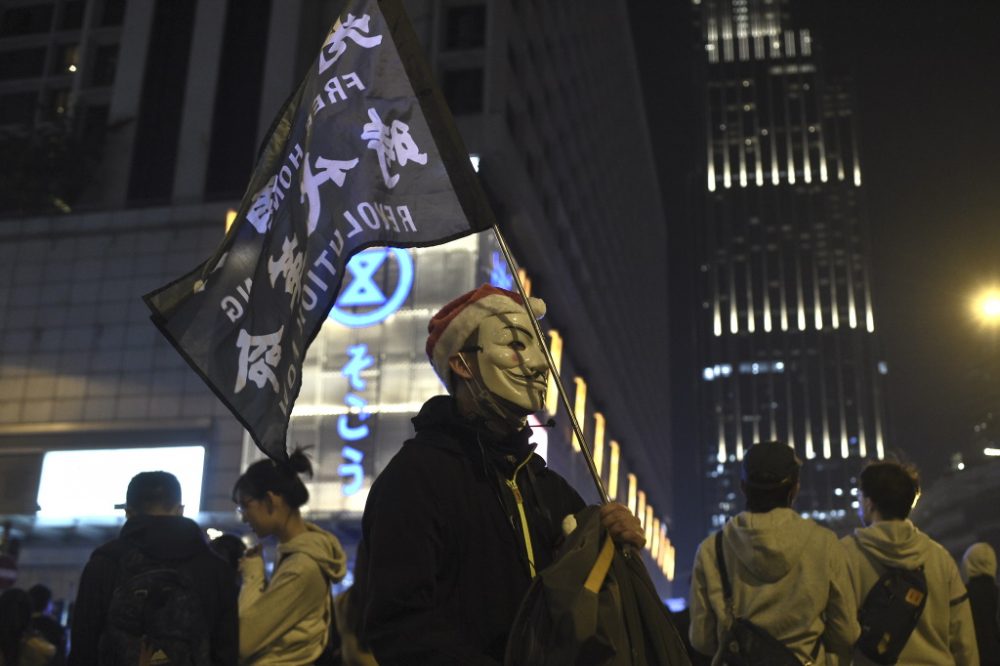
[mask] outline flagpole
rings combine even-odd
[[[511,271],[518,292],[528,313],[535,334],[544,353],[549,369],[557,387],[561,401],[570,419],[575,434],[580,445],[592,477],[596,485],[603,504],[607,504],[611,501],[605,488],[599,472],[593,459],[592,451],[585,437],[582,429],[570,404],[569,399],[552,356],[531,306],[529,298],[521,281],[517,265],[501,232],[498,225],[494,224],[492,228],[500,248]]]

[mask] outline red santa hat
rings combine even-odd
[[[465,342],[486,317],[502,314],[526,313],[520,294],[485,284],[456,298],[440,309],[431,319],[428,325],[428,338],[426,344],[426,352],[437,374],[445,384],[450,386],[450,373],[449,359],[460,351]],[[529,297],[531,307],[537,319],[541,319],[546,311],[545,303],[541,299]]]

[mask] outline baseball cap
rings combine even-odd
[[[181,505],[181,488],[178,480],[173,474],[163,471],[148,471],[139,473],[132,478],[128,486],[124,503],[115,505],[115,509],[123,509],[142,510],[151,506],[158,506],[167,508]]]

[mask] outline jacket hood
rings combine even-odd
[[[777,508],[765,513],[742,512],[729,521],[724,528],[724,540],[729,543],[742,564],[757,578],[766,583],[773,583],[785,577],[801,558],[803,550],[812,535],[816,533],[812,528],[812,522],[802,518],[791,508]]]
[[[294,553],[304,553],[316,562],[327,579],[335,582],[341,580],[346,574],[346,555],[340,543],[335,536],[325,531],[313,524],[307,522],[305,532],[278,546],[279,557],[284,557]]]
[[[963,579],[966,583],[975,576],[986,575],[992,578],[996,578],[997,570],[997,558],[994,550],[988,543],[978,542],[970,546],[963,556],[960,568]]]
[[[500,435],[489,429],[483,421],[468,419],[459,414],[456,401],[452,396],[441,395],[431,398],[423,406],[420,411],[412,420],[417,433],[432,430],[442,430],[453,435],[460,441],[473,440],[479,442],[484,447],[484,452],[492,458],[501,458],[506,455],[512,455],[518,460],[522,460],[533,451],[534,447],[529,441],[532,429],[526,428],[508,435]],[[431,441],[436,445],[446,445],[440,440],[436,438]]]
[[[188,559],[208,550],[205,537],[199,526],[193,520],[180,516],[154,516],[140,515],[129,519],[121,529],[120,539],[138,548],[143,554],[161,560],[181,560]]]
[[[927,552],[933,543],[929,537],[923,533],[909,520],[890,520],[878,522],[868,527],[854,529],[854,534],[863,550],[882,565],[914,569],[922,565],[927,558]]]

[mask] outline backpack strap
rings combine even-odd
[[[735,616],[733,599],[731,586],[726,565],[724,553],[723,530],[720,529],[715,536],[716,561],[723,589],[723,593],[728,622],[731,626]]]
[[[596,594],[599,590],[608,572],[614,553],[614,545],[610,535],[607,535],[601,548],[598,557],[585,582],[584,588]]]

